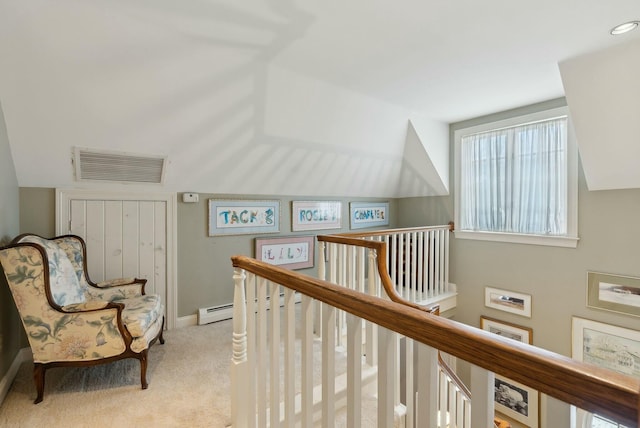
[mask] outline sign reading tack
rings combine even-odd
[[[279,232],[280,216],[280,200],[261,201],[255,200],[221,200],[209,199],[209,236],[242,234],[274,233]]]

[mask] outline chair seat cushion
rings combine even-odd
[[[118,302],[125,304],[122,316],[123,321],[129,332],[134,338],[143,336],[147,330],[157,319],[163,315],[164,309],[159,295],[151,294],[128,298]]]

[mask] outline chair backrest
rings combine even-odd
[[[58,361],[75,361],[98,360],[123,353],[127,345],[124,338],[119,332],[116,309],[105,315],[105,311],[95,311],[67,312],[57,310],[55,306],[70,301],[69,297],[74,296],[79,300],[83,293],[76,291],[52,291],[54,281],[61,285],[60,277],[67,277],[70,283],[78,279],[66,255],[56,253],[55,248],[43,243],[21,242],[0,248],[0,263],[2,267],[30,344],[34,362],[43,363]],[[68,265],[61,270],[60,263]],[[55,275],[47,274],[56,271]],[[60,273],[64,268],[65,274]],[[55,301],[54,294],[59,300]]]
[[[80,236],[74,235],[66,235],[50,239],[53,242],[66,253],[76,273],[78,280],[86,295],[89,284],[89,280],[85,265],[86,249],[85,242]]]
[[[80,282],[78,271],[71,261],[66,251],[61,248],[57,242],[36,235],[29,234],[20,236],[17,242],[22,243],[30,243],[37,244],[45,250],[49,268],[49,280],[52,297],[55,303],[62,306],[79,303],[84,303],[86,300],[86,286]]]

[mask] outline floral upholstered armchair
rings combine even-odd
[[[146,373],[148,348],[158,339],[163,343],[164,307],[159,295],[145,294],[146,279],[119,279],[95,284],[91,281],[86,270],[86,246],[81,237],[69,235],[48,239],[27,233],[14,239],[10,245],[0,249],[0,261],[29,340],[34,362],[34,379],[37,391],[36,404],[43,400],[45,373],[47,368],[63,366],[87,366],[111,362],[125,358],[135,358],[140,360],[142,389],[147,389]]]

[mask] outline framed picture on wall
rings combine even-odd
[[[290,237],[268,238],[256,238],[256,259],[274,265],[291,269],[300,269],[314,267],[314,256],[315,236],[292,236]]]
[[[271,233],[279,233],[280,217],[280,200],[267,200],[263,201],[255,200],[235,200],[209,199],[209,236],[248,234]]]
[[[356,229],[389,225],[389,202],[350,202],[350,229]]]
[[[637,359],[640,354],[640,331],[634,330],[577,317],[572,317],[572,358],[581,361],[586,362],[624,374],[636,377],[640,377],[640,368],[638,368]],[[593,419],[593,421],[605,421],[599,415],[590,413],[585,410],[575,407],[577,421]],[[605,424],[601,426],[613,426],[618,427],[618,425]]]
[[[507,312],[531,318],[531,297],[530,295],[489,287],[485,287],[485,306]]]
[[[338,229],[342,227],[342,206],[340,201],[292,201],[292,231],[298,231],[328,229]]]
[[[640,316],[640,278],[594,272],[588,272],[587,306],[593,308],[611,311],[634,316]]]
[[[499,376],[495,376],[495,410],[531,428],[538,428],[539,424],[539,392],[524,385],[506,378]]]
[[[625,328],[577,317],[572,317],[572,358],[597,365],[621,373],[640,378],[640,366],[636,363],[637,357],[640,353],[640,331]]]
[[[481,329],[488,331],[492,333],[524,343],[531,344],[533,343],[533,333],[532,328],[521,326],[492,318],[481,316]]]
[[[538,391],[529,387],[499,375],[495,375],[494,388],[495,410],[529,427],[533,427],[537,428],[539,425],[539,404],[540,396]],[[481,316],[480,323],[483,330],[524,343],[533,344],[533,332],[531,328],[526,327],[483,316]]]

